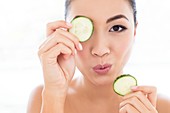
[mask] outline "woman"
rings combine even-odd
[[[40,47],[38,53],[42,64],[44,79],[44,86],[41,86],[35,89],[30,99],[28,107],[28,113],[159,113],[166,113],[170,112],[168,106],[170,105],[170,101],[167,100],[160,97],[157,98],[156,88],[151,86],[144,86],[132,87],[132,93],[129,94],[122,97],[113,92],[112,85],[113,81],[120,75],[123,74],[123,68],[128,61],[135,38],[137,25],[135,0],[66,0],[66,21],[71,21],[75,17],[81,15],[88,17],[93,21],[94,27],[94,31],[89,40],[80,43],[77,37],[67,31],[73,26],[65,21],[58,21],[47,24],[47,39]],[[74,75],[76,66],[82,74],[74,79],[72,79]],[[107,71],[103,70],[107,67]]]

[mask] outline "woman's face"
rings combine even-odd
[[[108,84],[112,83],[115,78],[121,74],[122,74],[122,70],[128,59],[131,51],[132,46],[134,42],[135,32],[136,29],[134,23],[133,12],[130,5],[129,4],[128,0],[74,0],[71,2],[71,6],[69,12],[68,19],[69,21],[76,16],[81,15],[88,17],[93,21],[94,27],[94,31],[91,37],[88,41],[84,42],[82,42],[83,49],[82,51],[78,51],[76,57],[76,64],[78,68],[84,76],[86,81],[87,80],[96,85],[101,85]]]

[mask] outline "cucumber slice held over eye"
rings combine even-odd
[[[137,81],[135,77],[129,74],[126,74],[122,75],[118,77],[117,78],[114,82],[113,84],[113,88],[116,93],[121,96],[123,96],[130,93],[131,91],[131,87],[133,86],[137,86]]]
[[[93,31],[94,29],[92,20],[87,17],[83,16],[78,16],[76,17],[71,21],[72,27],[73,28],[69,29],[69,32],[73,33],[74,35],[78,37],[80,42],[82,42],[86,41],[90,38],[93,33]]]

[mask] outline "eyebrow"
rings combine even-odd
[[[129,20],[125,15],[119,14],[121,15],[118,15],[111,17],[108,19],[107,19],[106,23],[108,23],[115,20],[123,18],[129,21]]]

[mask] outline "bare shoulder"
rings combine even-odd
[[[41,96],[43,88],[43,85],[39,85],[41,86],[37,86],[32,92],[29,98],[27,109],[27,113],[40,113],[42,100]]]
[[[157,106],[158,113],[170,113],[170,98],[164,95],[158,95]]]

